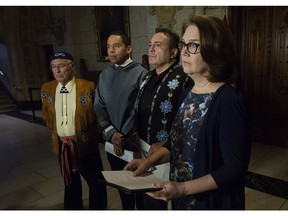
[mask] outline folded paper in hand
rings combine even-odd
[[[170,168],[170,164],[168,161],[167,163],[161,164],[151,168],[150,171],[152,171],[157,177],[162,178],[168,180],[169,180]],[[145,158],[148,154],[149,148],[150,150],[150,145],[144,141],[145,140],[140,139],[140,143],[142,158]]]
[[[123,171],[102,171],[102,173],[106,181],[106,184],[111,185],[109,186],[115,187],[127,193],[131,193],[139,191],[152,191],[159,190],[162,188],[154,188],[153,189],[152,184],[158,182],[162,182],[166,181],[166,180],[159,178],[151,172],[147,172],[139,176],[133,177],[131,171],[125,171],[121,170]]]
[[[111,154],[112,154],[117,157],[125,161],[129,162],[133,160],[134,158],[135,160],[135,157],[134,152],[128,150],[124,150],[124,154],[122,156],[118,156],[115,154],[113,144],[110,144],[112,143],[106,141],[105,144],[105,151]]]
[[[143,140],[141,138],[140,141],[141,154],[140,156],[139,152],[133,152],[128,150],[124,150],[124,154],[122,156],[118,156],[115,154],[113,144],[110,143],[106,141],[105,144],[105,151],[125,161],[129,162],[137,158],[146,158],[148,154],[148,152],[151,146]],[[150,171],[158,177],[161,178],[168,180],[169,180],[170,167],[170,163],[169,162],[167,163],[161,164],[151,168],[149,171]]]

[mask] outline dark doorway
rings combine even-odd
[[[257,7],[231,7],[231,26],[237,38],[237,46],[241,61],[241,74],[240,85],[249,101],[251,107],[253,119],[253,141],[265,144],[276,145],[288,147],[288,7],[273,7],[259,6]]]

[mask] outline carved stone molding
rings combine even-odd
[[[158,22],[158,26],[164,27],[173,28],[176,22],[175,18],[176,12],[176,10],[182,10],[183,6],[177,6],[179,7],[173,6],[152,6],[150,7],[149,8],[149,13],[152,15],[156,15],[157,20]]]

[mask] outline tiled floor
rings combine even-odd
[[[63,209],[63,183],[62,179],[56,158],[52,153],[47,128],[34,122],[31,115],[31,122],[17,118],[4,114],[0,114],[0,138],[1,142],[0,147],[0,209],[5,210],[58,210]],[[288,181],[288,148],[264,145],[254,143],[253,145],[249,171],[283,180]],[[288,210],[288,201],[287,199],[248,188],[246,188],[246,210]],[[108,210],[120,210],[121,206],[118,193],[114,188],[108,187]],[[83,192],[84,208],[88,210],[88,194],[86,182],[83,180]],[[107,159],[103,149],[103,145],[101,145],[102,158],[105,170],[109,170]],[[26,112],[26,114],[32,114],[31,110]],[[36,116],[40,116],[40,112],[36,112]]]

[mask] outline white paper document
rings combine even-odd
[[[162,178],[168,180],[169,180],[170,168],[170,164],[168,161],[167,163],[161,164],[151,168],[150,171],[152,171],[157,177]],[[151,146],[147,143],[144,140],[140,139],[140,143],[141,151],[142,158],[146,158],[148,154],[148,152]]]
[[[121,170],[123,171],[102,171],[102,173],[106,181],[111,185],[117,188],[125,188],[129,191],[146,191],[154,190],[156,189],[152,187],[152,183],[163,182],[167,180],[159,178],[157,176],[150,172],[148,172],[142,175],[138,176],[135,177],[131,175],[131,171],[125,171]]]
[[[110,144],[112,143],[106,141],[105,144],[105,151],[111,154],[112,154],[117,157],[125,161],[129,162],[133,160],[134,158],[134,152],[128,150],[124,150],[124,154],[122,156],[118,156],[115,154],[113,144]]]
[[[129,162],[137,158],[146,158],[148,154],[148,152],[151,146],[143,140],[141,138],[140,141],[141,155],[137,152],[133,152],[128,150],[124,150],[124,154],[122,156],[118,156],[115,154],[113,144],[110,144],[112,143],[106,141],[105,144],[105,151],[127,162]],[[170,164],[169,162],[167,163],[161,164],[151,168],[147,171],[151,171],[159,178],[169,180],[170,168]]]

